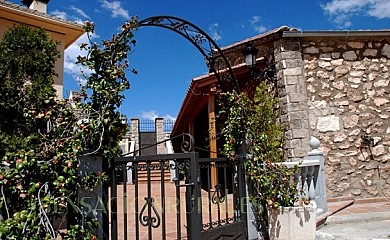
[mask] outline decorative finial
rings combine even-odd
[[[310,138],[309,144],[312,150],[318,150],[320,143],[319,139],[318,139],[315,137],[311,137],[311,140]]]

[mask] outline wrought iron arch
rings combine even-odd
[[[209,68],[215,75],[220,86],[225,91],[230,89],[229,85],[233,84],[234,90],[240,93],[240,88],[231,66],[228,60],[221,49],[209,35],[197,26],[181,18],[170,16],[154,16],[142,20],[138,22],[137,27],[152,26],[161,27],[175,32],[182,36],[194,45],[204,57]]]

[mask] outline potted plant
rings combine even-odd
[[[251,190],[252,205],[258,208],[258,214],[262,214],[264,227],[262,231],[268,234],[268,239],[294,239],[311,240],[315,238],[316,222],[316,206],[314,200],[312,203],[303,195],[301,187],[298,187],[294,180],[296,174],[298,174],[298,164],[291,168],[289,168],[285,165],[281,163],[271,163],[252,173],[248,178]]]
[[[268,86],[264,81],[257,87],[252,100],[244,94],[237,95],[233,93],[227,94],[227,100],[230,101],[229,109],[224,111],[227,115],[225,123],[222,128],[225,139],[224,151],[226,155],[234,160],[235,154],[242,146],[242,142],[236,140],[245,135],[246,150],[249,156],[244,164],[247,177],[250,196],[250,201],[256,217],[258,229],[263,235],[265,239],[315,239],[315,206],[309,207],[309,203],[298,190],[294,179],[299,170],[297,165],[291,167],[282,163],[283,157],[283,147],[285,132],[278,119],[278,101],[270,95]],[[309,230],[302,230],[305,226]],[[300,236],[294,236],[297,232]]]

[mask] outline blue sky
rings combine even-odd
[[[284,25],[297,28],[301,30],[333,30],[390,29],[390,0],[284,0],[280,1],[258,0],[243,0],[239,1],[227,0],[198,0],[194,1],[172,0],[89,0],[50,0],[47,13],[73,21],[81,23],[87,20],[96,23],[96,35],[94,40],[99,42],[103,39],[107,39],[116,32],[121,25],[132,16],[138,15],[140,20],[151,16],[164,15],[176,16],[187,20],[198,26],[214,38],[219,45],[223,47],[278,27]],[[174,118],[177,114],[192,78],[202,75],[208,71],[204,59],[194,46],[178,35],[168,30],[155,27],[142,27],[135,34],[137,44],[129,56],[130,68],[138,69],[139,75],[134,75],[129,72],[128,77],[131,83],[131,89],[126,92],[126,99],[121,111],[130,118],[152,118],[157,117]],[[74,64],[76,56],[80,54],[78,44],[86,41],[85,35],[66,51],[65,63],[64,94],[67,98],[69,91],[79,89],[77,78],[79,67]],[[21,1],[12,0],[17,4]]]

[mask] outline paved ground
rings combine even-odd
[[[386,239],[390,239],[390,199],[379,199],[355,200],[349,199],[333,202],[329,202],[329,210],[335,213],[326,219],[325,223],[318,227],[316,240],[363,240]]]

